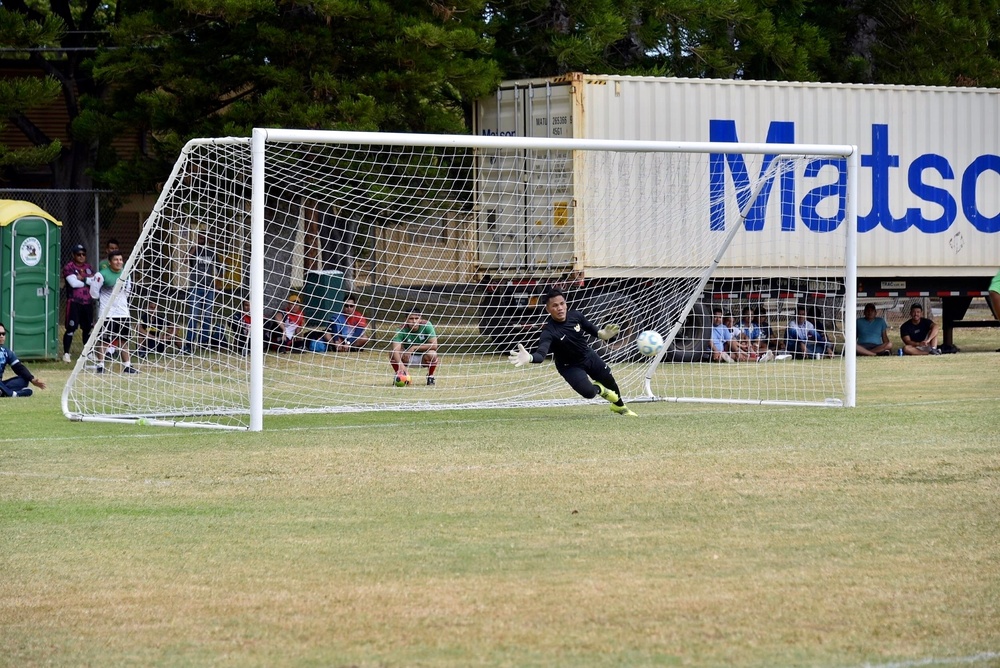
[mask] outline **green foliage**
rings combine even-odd
[[[1000,2],[993,0],[865,0],[847,5],[812,2],[806,14],[807,19],[825,30],[830,36],[831,51],[820,70],[825,80],[878,83],[999,87],[1000,80]]]
[[[438,132],[464,132],[465,110],[474,98],[487,93],[500,81],[500,71],[486,56],[492,46],[476,27],[477,4],[472,1],[461,6],[413,5],[408,2],[329,2],[305,4],[261,2],[201,3],[160,0],[124,17],[114,33],[118,49],[100,54],[95,71],[102,81],[113,83],[114,94],[107,110],[125,124],[146,125],[154,155],[166,166],[189,137],[226,134],[247,135],[253,127],[271,127]]]
[[[245,135],[258,126],[382,131],[467,132],[472,100],[490,94],[500,79],[551,76],[571,72],[755,79],[1000,86],[1000,0],[862,0],[834,3],[817,0],[431,0],[415,3],[405,0],[133,0],[37,1],[0,6],[0,45],[26,50],[16,55],[54,78],[31,92],[14,80],[0,81],[0,118],[15,119],[41,150],[0,155],[7,165],[58,159],[59,187],[85,187],[90,174],[98,185],[148,191],[164,178],[184,142],[195,136]],[[61,93],[72,127],[70,143],[55,153],[53,140],[31,125],[31,104],[52,104]],[[111,141],[122,136],[142,136],[144,154],[116,156]],[[63,53],[28,50],[52,46],[71,47]]]

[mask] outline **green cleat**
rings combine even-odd
[[[637,414],[632,411],[625,405],[619,406],[612,404],[610,407],[611,411],[619,415],[631,417],[637,417]]]
[[[592,381],[593,385],[598,388],[599,396],[613,404],[617,403],[619,400],[619,395],[615,392],[605,387],[600,382]]]

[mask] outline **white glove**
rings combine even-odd
[[[598,336],[601,340],[608,341],[619,333],[620,329],[620,326],[616,324],[608,324],[598,331]]]
[[[511,351],[509,355],[510,361],[516,368],[532,362],[532,355],[526,350],[522,344],[518,344],[516,349]]]
[[[103,275],[97,272],[90,280],[90,284],[89,288],[90,294],[93,299],[98,299],[100,295],[100,290],[104,280]]]

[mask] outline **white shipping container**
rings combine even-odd
[[[479,101],[475,111],[475,133],[483,135],[709,142],[855,144],[860,149],[858,273],[860,277],[991,277],[1000,265],[1000,90],[988,89],[706,80],[573,74],[565,77],[504,83],[494,97]],[[515,263],[525,247],[530,248],[528,262],[538,266],[581,260],[591,274],[600,273],[600,267],[622,267],[622,258],[597,247],[574,248],[573,240],[589,236],[573,227],[600,224],[569,204],[566,193],[585,179],[569,154],[561,157],[565,164],[565,176],[546,176],[546,183],[532,183],[527,198],[519,198],[512,190],[485,196],[480,202],[486,209],[525,206],[536,227],[531,239],[502,238],[480,229],[481,253],[487,265]],[[796,219],[793,232],[782,232],[777,193],[770,195],[766,223],[760,233],[779,246],[795,247],[793,235],[816,234]],[[641,249],[624,249],[624,253],[641,261]],[[809,258],[808,264],[821,265],[821,258]],[[697,224],[710,225],[705,213]],[[752,256],[737,261],[753,263]]]

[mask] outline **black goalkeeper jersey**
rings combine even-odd
[[[538,344],[532,354],[534,363],[541,363],[549,353],[553,354],[555,363],[559,366],[568,366],[581,364],[591,355],[597,355],[591,347],[589,337],[596,337],[598,330],[580,311],[569,310],[564,322],[556,322],[550,316],[544,325],[540,334]]]

